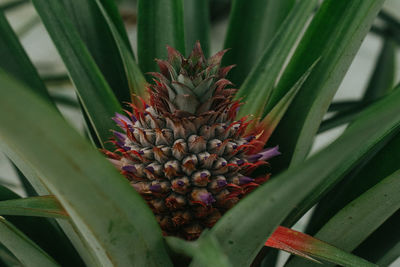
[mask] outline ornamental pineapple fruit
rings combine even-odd
[[[250,132],[247,128],[250,123],[247,118],[235,119],[240,102],[233,99],[236,90],[225,88],[231,84],[225,77],[233,66],[221,68],[220,63],[226,49],[206,60],[198,42],[187,59],[174,49],[168,46],[168,61],[157,60],[161,73],[152,73],[154,84],[148,86],[150,100],[147,104],[143,99],[140,105],[131,104],[132,112],[126,111],[127,115],[116,114],[114,120],[124,132],[114,132],[115,137],[112,141],[116,147],[115,152],[105,151],[110,160],[130,182],[133,187],[141,194],[153,211],[165,235],[174,235],[190,240],[196,239],[204,229],[212,227],[223,214],[254,188],[268,179],[269,174],[255,179],[248,176],[259,165],[267,164],[266,160],[279,154],[278,147],[262,150],[265,142],[260,137],[263,132],[257,131]]]

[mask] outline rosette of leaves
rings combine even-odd
[[[137,52],[135,56],[116,3],[111,0],[32,0],[32,4],[60,54],[79,100],[75,104],[49,93],[48,85],[29,59],[17,35],[6,20],[5,13],[27,1],[11,1],[0,8],[0,149],[13,163],[20,176],[27,196],[22,198],[4,185],[0,186],[0,262],[7,266],[276,266],[276,248],[297,255],[286,262],[284,266],[306,266],[321,263],[348,266],[387,266],[399,256],[400,175],[399,170],[400,89],[394,83],[394,54],[398,44],[399,23],[386,13],[380,13],[381,23],[373,26],[384,0],[296,1],[292,0],[232,1],[224,47],[230,49],[220,63],[222,54],[210,57],[210,8],[217,6],[216,1],[175,0],[171,1],[139,0],[137,4]],[[332,99],[363,40],[371,28],[374,34],[381,36],[384,43],[369,82],[363,99],[357,102],[332,103]],[[71,104],[82,112],[87,127],[86,136],[73,129],[56,106],[61,102]],[[344,132],[320,152],[310,155],[310,148],[318,133],[341,124],[347,125]],[[304,234],[290,228],[315,205]],[[115,167],[100,151],[106,151]],[[230,71],[222,66],[237,65]],[[326,120],[326,112],[334,113]],[[181,207],[177,206],[181,200],[186,204]]]

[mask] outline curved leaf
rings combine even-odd
[[[73,246],[53,221],[45,218],[20,216],[7,216],[4,217],[26,235],[34,242],[44,250],[59,263],[66,266],[83,266],[83,263]],[[20,197],[10,190],[4,187],[0,186],[0,203],[7,201],[19,201]]]
[[[400,171],[398,171],[383,180],[349,204],[340,211],[325,224],[314,237],[347,251],[352,251],[364,240],[400,208]],[[307,263],[299,259],[293,259],[288,266],[316,266],[308,262]]]
[[[18,38],[12,29],[2,11],[0,9],[0,67],[20,80],[24,82],[32,88],[35,93],[39,95],[50,103],[53,103],[46,88],[37,71],[28,57]]]
[[[110,30],[109,22],[105,20],[104,16],[97,5],[95,0],[82,0],[78,1],[72,0],[62,0],[64,8],[64,12],[73,24],[89,51],[120,103],[131,101],[129,85],[127,81],[129,76],[125,73],[124,69],[123,58],[119,51],[117,42]],[[119,16],[115,1],[103,0],[102,1],[108,9],[107,16],[112,13],[115,20]],[[111,21],[113,27],[118,26],[120,36],[125,36],[124,45],[127,45],[127,35],[122,22],[121,17],[119,21],[115,21],[117,24]],[[130,49],[129,56],[132,57],[133,53]]]
[[[185,39],[186,55],[189,55],[195,45],[196,41],[200,41],[203,52],[207,59],[209,55],[210,45],[210,38],[209,34],[210,28],[209,0],[204,0],[200,1],[196,0],[184,0],[184,7]]]
[[[295,221],[309,209],[356,164],[367,154],[378,146],[385,137],[390,136],[400,128],[400,109],[398,104],[400,100],[400,91],[396,90],[388,96],[364,111],[357,121],[339,138],[325,149],[308,160],[304,164],[290,169],[261,186],[231,209],[220,219],[210,232],[214,234],[221,245],[222,249],[229,257],[234,266],[248,266],[273,230],[287,217],[286,224]]]
[[[157,63],[155,61],[156,58],[163,59],[167,57],[166,45],[173,47],[183,54],[185,51],[183,5],[182,0],[173,0],[169,1],[157,0],[138,0],[137,15],[138,13],[137,24],[138,59],[140,68],[144,73],[158,71]]]
[[[275,85],[275,83],[283,66],[301,32],[305,26],[306,22],[311,15],[313,10],[317,5],[317,1],[311,0],[309,1],[300,1],[296,4],[282,24],[274,38],[263,51],[262,57],[258,60],[236,95],[237,99],[242,98],[245,103],[239,110],[238,117],[242,117],[249,114],[252,114],[257,117],[262,117],[264,108],[267,103]]]
[[[365,92],[363,99],[364,102],[368,102],[373,101],[383,96],[389,92],[393,88],[395,79],[396,68],[395,67],[395,63],[396,44],[392,39],[387,37],[384,41],[384,43],[380,53],[373,73],[371,77]]]
[[[232,69],[228,77],[234,84],[241,85],[244,80],[253,67],[258,61],[264,50],[269,44],[277,32],[280,26],[294,5],[296,1],[292,0],[233,0],[232,5],[226,38],[224,47],[232,49],[223,59],[223,64],[228,65],[237,64],[236,68]],[[299,11],[298,15],[302,16]]]
[[[267,107],[267,113],[299,78],[303,74],[310,64],[320,57],[320,61],[300,90],[271,139],[271,144],[279,144],[283,155],[275,165],[274,169],[285,168],[290,164],[294,166],[304,161],[308,153],[322,119],[351,62],[369,29],[376,15],[383,4],[384,0],[366,0],[344,1],[327,0],[323,2],[299,44],[271,97],[270,101]]]
[[[376,263],[380,266],[388,266],[399,257],[400,253],[400,228],[398,227],[400,224],[400,210],[399,210],[393,215],[361,244],[354,252],[355,253],[367,259]]]
[[[37,174],[41,182],[56,196],[67,212],[79,231],[85,238],[87,243],[96,254],[98,261],[105,265],[140,266],[170,266],[170,262],[163,243],[160,229],[152,213],[143,200],[129,184],[107,160],[91,146],[57,114],[35,96],[26,88],[5,75],[0,74],[0,94],[4,97],[0,98],[0,137],[2,145],[8,148],[5,152],[18,157],[21,165],[26,164]],[[25,111],[28,106],[29,112]]]
[[[344,181],[339,184],[321,199],[311,218],[310,222],[307,228],[307,233],[314,234],[333,216],[339,211],[360,195],[376,184],[384,178],[388,176],[399,168],[398,162],[400,161],[400,135],[398,132],[397,134],[384,142],[383,143],[384,147],[381,148],[377,153],[372,155],[367,159],[344,179]],[[400,85],[394,89],[391,91],[400,91]]]
[[[0,201],[0,215],[12,215],[33,216],[57,218],[68,218],[68,215],[56,198],[50,195],[48,196],[42,196],[26,198],[12,200]]]
[[[0,242],[8,248],[17,258],[24,266],[31,267],[35,267],[39,266],[48,267],[60,266],[48,255],[25,235],[10,223],[6,221],[3,217],[0,217]]]
[[[318,239],[294,230],[280,226],[279,226],[267,241],[265,245],[286,251],[299,256],[303,257],[294,259],[301,259],[304,263],[320,266],[318,265],[322,264],[309,256],[315,257],[337,264],[344,266],[360,267],[361,266],[376,266],[376,265],[349,253]],[[292,264],[293,260],[284,266],[300,266],[298,262],[296,264]],[[305,258],[309,260],[304,260],[301,258]]]
[[[108,25],[117,45],[121,57],[129,87],[131,94],[132,102],[138,102],[141,100],[134,96],[137,95],[145,99],[147,94],[145,83],[146,85],[146,81],[143,75],[135,61],[132,53],[130,50],[130,46],[127,47],[126,43],[123,40],[118,30],[114,25],[111,20],[111,19],[103,5],[102,6],[101,1],[103,2],[106,0],[95,0]]]
[[[115,124],[110,120],[106,119],[113,117],[116,112],[121,112],[121,107],[117,100],[88,51],[71,22],[65,14],[64,6],[60,1],[42,0],[32,0],[34,5],[59,52],[68,70],[76,89],[78,95],[94,129],[98,138],[103,146],[108,140],[110,136],[110,130],[116,128]]]

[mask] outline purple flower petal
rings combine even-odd
[[[241,185],[249,183],[255,180],[251,178],[246,176],[243,176],[239,178],[239,184]]]
[[[264,161],[276,156],[281,155],[281,152],[279,152],[279,146],[274,146],[276,147],[266,149],[256,154],[252,155],[251,154],[248,158],[249,161],[254,162],[259,160],[263,160]]]
[[[125,171],[131,172],[133,172],[131,173],[136,172],[136,168],[132,165],[125,165],[127,166],[123,166],[121,169]]]
[[[115,131],[113,132],[115,137],[120,141],[124,143],[127,137],[125,134]]]
[[[212,205],[210,204],[216,201],[210,193],[203,193],[199,195],[200,200],[205,204],[208,205]]]
[[[224,180],[217,180],[217,184],[219,188],[221,188],[227,185],[227,182]]]
[[[149,187],[150,191],[155,192],[161,192],[162,188],[160,184],[156,184],[152,185]]]
[[[150,166],[148,166],[144,169],[146,169],[152,173],[153,175],[154,173],[154,167]]]

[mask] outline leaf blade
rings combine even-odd
[[[329,244],[324,241],[291,229],[285,227],[279,226],[264,245],[284,250],[288,252],[303,257],[293,259],[300,259],[305,263],[319,266],[321,263],[309,257],[311,256],[319,258],[337,264],[344,266],[351,266],[355,267],[360,266],[376,266],[376,265],[354,255]],[[290,262],[284,266],[299,266],[299,261],[297,261],[296,265],[293,264],[294,261],[288,261]],[[302,258],[308,259],[307,261]]]
[[[247,1],[235,0],[232,4],[227,33],[225,41],[224,47],[232,49],[223,59],[223,64],[228,65],[237,64],[237,66],[228,76],[231,81],[240,86],[252,68],[258,62],[257,58],[273,38],[278,29],[291,9],[293,8],[295,1],[291,0],[255,0]],[[253,19],[243,19],[244,17]]]
[[[50,110],[48,106],[33,95],[24,87],[2,73],[0,77],[1,84],[0,91],[3,96],[0,101],[1,109],[9,110],[14,114],[13,119],[0,111],[0,136],[2,143],[27,164],[39,175],[41,181],[57,198],[66,210],[82,235],[95,252],[96,257],[104,264],[139,265],[168,266],[170,263],[163,243],[160,229],[151,211],[142,199],[112,165],[69,126],[61,117]],[[42,123],[37,123],[37,119],[44,120],[55,127],[49,129]],[[26,121],[24,125],[14,122],[23,116]],[[30,105],[30,111],[27,115],[22,108]],[[21,127],[29,127],[30,131],[21,131]],[[14,88],[6,93],[4,88]],[[40,156],[35,152],[41,150]]]
[[[3,244],[12,252],[23,265],[28,266],[46,266],[50,267],[59,266],[52,258],[33,242],[24,234],[20,231],[14,226],[2,217],[0,217],[0,239]]]
[[[184,0],[184,11],[185,33],[185,39],[186,55],[189,55],[195,45],[196,41],[200,41],[203,52],[207,59],[209,55],[210,42],[210,38],[209,34],[210,28],[209,0],[200,1],[194,0]]]
[[[103,118],[110,118],[114,116],[115,112],[121,112],[121,107],[106,81],[80,38],[78,33],[74,30],[72,24],[64,14],[64,9],[62,5],[59,1],[40,0],[33,0],[33,3],[46,28],[53,40],[69,72],[69,74],[75,86],[76,91],[82,102],[85,111],[88,115],[98,138],[103,146],[109,139],[111,129],[116,129],[114,124],[110,121]]]
[[[235,266],[243,266],[249,264],[260,248],[265,240],[284,219],[295,221],[316,203],[321,196],[335,184],[366,154],[380,145],[381,140],[395,132],[400,125],[400,115],[397,104],[400,99],[400,91],[395,91],[363,112],[362,116],[338,139],[325,149],[308,160],[300,166],[288,170],[260,187],[227,212],[209,232],[215,234],[224,252],[228,255]],[[373,128],[378,122],[381,127]],[[252,210],[256,211],[250,214]]]
[[[68,218],[69,216],[58,201],[54,196],[48,195],[50,196],[42,196],[26,198],[11,200],[0,201],[0,215],[8,215],[31,216],[45,217],[56,218]]]
[[[163,59],[167,56],[166,49],[166,45],[173,47],[182,53],[185,53],[184,29],[183,20],[183,4],[182,0],[173,0],[169,2],[158,0],[138,0],[138,30],[137,34],[138,44],[138,59],[140,68],[144,73],[157,71],[158,70],[155,58]]]
[[[271,101],[267,106],[267,112],[272,108],[288,89],[304,72],[307,68],[316,58],[321,57],[318,67],[312,73],[294,100],[271,139],[272,143],[282,144],[281,149],[284,153],[275,166],[280,169],[301,163],[307,155],[319,126],[331,100],[363,39],[384,1],[335,1],[329,0],[323,2],[320,8],[314,17],[289,63],[271,97]]]

